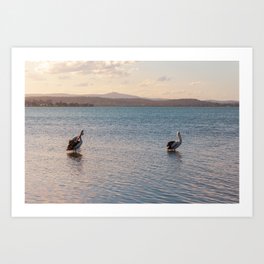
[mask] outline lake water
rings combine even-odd
[[[239,203],[239,108],[233,107],[212,108],[122,107],[33,107],[26,109],[25,163],[25,198],[27,203]],[[70,154],[66,152],[68,140],[80,133],[84,128],[83,144],[79,155]],[[181,131],[183,142],[176,153],[167,152],[166,145],[168,141],[175,140],[177,131]]]

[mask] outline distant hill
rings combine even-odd
[[[139,98],[141,97],[131,95],[114,92],[110,92],[112,93],[100,94],[84,94],[80,95],[74,94],[56,93],[52,94],[27,94],[26,97],[47,97],[45,96],[54,97],[81,97],[79,96],[86,97],[91,97],[108,98],[116,99],[121,98]]]
[[[70,95],[72,96],[58,95],[46,95],[38,96],[34,95],[26,96],[25,101],[25,106],[84,106],[119,106],[123,107],[127,106],[138,107],[136,106],[145,107],[206,107],[210,107],[239,106],[239,102],[235,102],[229,103],[221,102],[203,101],[195,99],[156,99],[155,100],[142,98],[133,96],[127,97],[122,97],[127,95],[115,93],[111,93],[109,94],[105,94],[101,97],[97,95],[82,96]],[[113,96],[109,97],[106,96]]]
[[[126,99],[135,98],[139,98],[141,97],[131,95],[123,94],[115,92],[110,92],[112,93],[100,94],[91,94],[86,96],[91,97],[96,97],[105,98],[120,99]]]
[[[217,100],[207,100],[208,102],[212,102],[222,104],[238,104],[238,101],[232,100],[221,100],[223,101]]]

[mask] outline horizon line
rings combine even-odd
[[[25,93],[25,96],[33,95],[38,96],[48,96],[59,95],[78,96],[86,96],[93,95],[93,97],[96,97],[96,95],[100,96],[110,94],[114,94],[125,95],[133,97],[138,97],[140,99],[146,99],[165,100],[170,100],[189,99],[193,99],[203,101],[232,101],[239,102],[239,99],[217,99],[213,98],[205,99],[200,99],[192,97],[171,98],[167,98],[149,97],[144,97],[136,95],[130,94],[126,94],[115,92],[110,92],[106,93],[91,94],[83,93],[79,94],[69,93]],[[108,98],[111,99],[133,99],[133,98],[127,98],[123,97],[125,98]],[[134,98],[135,99],[137,98]]]

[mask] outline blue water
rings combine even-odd
[[[239,108],[226,107],[220,108],[196,108],[136,107],[67,107],[35,107],[26,109],[26,143],[25,198],[27,203],[239,203]],[[79,133],[84,128],[83,144],[79,155],[70,154],[66,152],[68,140]],[[166,145],[168,141],[175,140],[177,131],[181,131],[183,142],[176,153],[166,152]]]

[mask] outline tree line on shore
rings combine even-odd
[[[204,101],[196,99],[174,99],[158,100],[154,100],[142,98],[106,98],[78,96],[74,97],[65,97],[37,96],[25,97],[25,106],[28,107],[82,107],[105,106],[113,106],[142,107],[146,106],[147,107],[221,107],[230,106],[235,107],[239,106],[239,102],[220,102]]]
[[[53,102],[50,100],[44,101],[46,100],[26,100],[25,102],[25,106],[28,107],[80,107],[92,107],[95,105],[88,103],[73,103],[75,102],[69,103],[60,101],[58,102]]]

